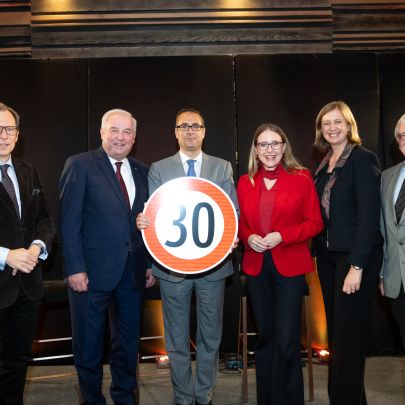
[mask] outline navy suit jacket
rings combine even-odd
[[[148,256],[142,240],[141,233],[136,229],[135,218],[137,214],[143,210],[144,203],[148,198],[147,167],[129,156],[129,160],[136,189],[136,196],[131,210],[127,207],[113,168],[105,151],[101,148],[76,155],[67,160],[60,180],[60,196],[59,219],[63,250],[64,264],[64,272],[66,276],[87,271],[89,280],[88,288],[103,291],[110,291],[116,287],[122,276],[129,254],[135,255],[133,274],[133,283],[135,288],[143,288],[145,284],[145,275]]]

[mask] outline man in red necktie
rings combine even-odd
[[[139,345],[141,308],[144,287],[152,286],[155,280],[147,268],[147,255],[140,232],[135,228],[135,215],[141,212],[148,197],[147,168],[129,155],[135,142],[136,132],[136,121],[129,112],[115,108],[103,115],[100,132],[102,143],[101,148],[70,157],[67,161],[60,180],[60,201],[59,218],[62,240],[65,273],[69,286],[69,296],[71,311],[74,360],[85,404],[107,404],[101,390],[102,380],[102,362],[105,331],[105,320],[109,315],[111,340],[110,351],[110,366],[112,378],[110,393],[115,404],[126,405],[135,405],[136,368]]]

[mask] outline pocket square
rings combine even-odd
[[[34,188],[32,191],[32,193],[31,197],[34,197],[38,195],[41,191],[42,190],[38,188]]]

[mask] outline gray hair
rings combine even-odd
[[[396,139],[398,134],[398,133],[400,125],[401,126],[404,122],[405,124],[405,114],[403,114],[399,119],[397,122],[396,127],[395,125],[394,135]]]
[[[131,113],[125,110],[121,109],[113,109],[108,111],[103,115],[101,123],[101,127],[104,128],[106,127],[107,122],[111,115],[116,114],[122,114],[126,115],[130,117],[132,122],[134,132],[136,131],[137,123],[136,119],[135,119]]]

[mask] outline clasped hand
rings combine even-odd
[[[282,242],[282,238],[280,232],[271,232],[266,235],[262,237],[256,234],[250,235],[248,241],[249,246],[255,251],[261,253],[265,251],[273,248]]]
[[[26,249],[25,248],[13,249],[9,251],[6,260],[6,264],[12,268],[12,274],[14,277],[17,273],[17,271],[28,274],[32,272],[36,266],[38,262],[38,258],[40,253],[40,249],[37,246],[33,245]]]

